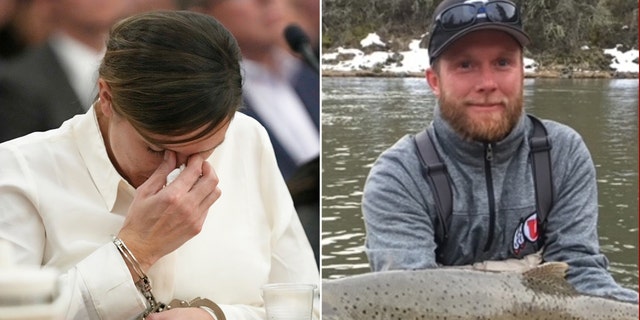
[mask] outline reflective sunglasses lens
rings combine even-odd
[[[490,20],[495,22],[514,23],[518,21],[518,14],[515,6],[509,3],[505,2],[493,2],[486,5],[486,10],[487,16]]]
[[[448,29],[457,29],[468,25],[473,22],[477,13],[477,9],[472,5],[462,5],[451,8],[446,11],[442,13],[440,21],[443,28]]]

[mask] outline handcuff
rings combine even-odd
[[[139,319],[144,320],[149,314],[173,309],[178,308],[184,308],[195,307],[200,308],[204,310],[210,314],[215,320],[227,320],[221,308],[214,302],[208,299],[204,298],[196,297],[194,300],[188,301],[178,299],[174,299],[168,304],[161,303],[161,302],[151,306]]]

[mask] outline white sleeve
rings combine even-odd
[[[63,276],[63,284],[72,290],[69,303],[69,313],[67,319],[130,319],[136,317],[146,309],[146,301],[135,285],[126,264],[114,244],[107,243],[80,262]]]

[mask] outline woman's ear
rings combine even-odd
[[[98,80],[98,86],[99,90],[98,97],[99,97],[97,106],[105,116],[110,117],[113,115],[114,111],[113,111],[111,91],[110,87],[104,79],[100,78]]]

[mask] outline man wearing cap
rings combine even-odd
[[[609,260],[599,252],[597,229],[598,202],[595,168],[585,144],[577,132],[562,124],[548,120],[542,120],[552,147],[549,151],[551,168],[553,202],[547,214],[544,230],[538,230],[537,221],[536,191],[531,164],[529,139],[534,131],[533,120],[525,115],[523,105],[523,48],[531,41],[523,29],[519,8],[511,1],[480,1],[444,0],[436,9],[432,18],[429,48],[430,67],[426,72],[426,78],[439,103],[434,109],[434,119],[427,129],[427,133],[446,169],[453,197],[451,214],[446,221],[447,237],[441,240],[437,235],[439,219],[435,193],[423,173],[423,167],[414,136],[405,136],[380,156],[372,168],[365,184],[362,206],[367,231],[366,242],[367,254],[373,271],[434,268],[443,265],[466,265],[481,261],[520,258],[543,249],[543,261],[562,261],[570,265],[566,279],[580,292],[638,303],[638,293],[618,286],[607,270]]]

